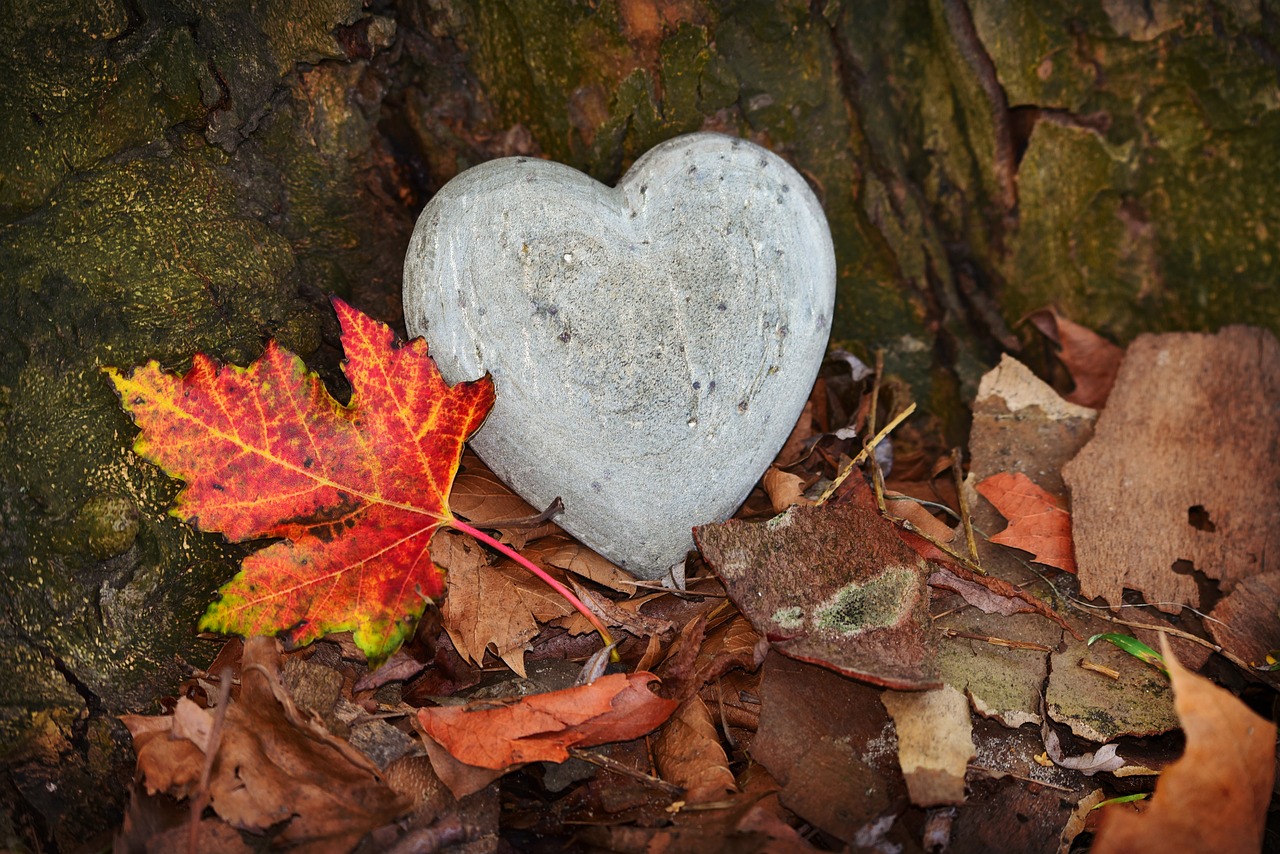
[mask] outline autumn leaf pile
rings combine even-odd
[[[139,757],[137,789],[117,847],[127,851],[184,844],[212,852],[291,844],[317,851],[582,846],[613,850],[820,850],[949,847],[953,850],[1070,850],[1096,833],[1096,851],[1163,851],[1169,834],[1212,851],[1257,851],[1273,792],[1275,727],[1196,671],[1253,680],[1255,695],[1280,683],[1264,662],[1280,645],[1274,572],[1221,573],[1223,595],[1200,625],[1183,612],[1176,626],[1155,608],[1109,610],[1110,569],[1089,555],[1117,532],[1104,529],[1080,473],[1091,440],[1113,461],[1144,428],[1130,402],[1141,395],[1146,347],[1124,352],[1049,309],[1033,317],[1077,384],[1068,401],[1009,356],[982,380],[966,464],[921,421],[897,429],[891,477],[873,467],[837,482],[877,426],[906,407],[910,391],[839,352],[826,366],[790,439],[734,521],[698,528],[685,591],[644,589],[540,516],[503,486],[461,447],[494,398],[488,381],[445,387],[418,341],[396,348],[389,330],[336,301],[353,396],[343,407],[294,358],[272,344],[251,368],[219,367],[199,356],[185,378],[166,375],[154,364],[111,378],[142,431],[136,450],[187,482],[174,513],[235,540],[281,539],[250,556],[201,626],[234,635],[210,667],[193,672],[169,716],[127,718]],[[1239,508],[1190,490],[1163,517],[1158,495],[1141,505],[1158,537],[1195,543],[1196,555],[1231,554],[1211,537],[1229,524],[1248,532]],[[609,665],[585,618],[514,564],[452,528],[487,529],[568,586],[615,632],[622,665]],[[1280,357],[1280,346],[1239,333],[1160,343],[1213,364],[1238,352]],[[1114,645],[1087,639],[1131,633],[1166,652],[1168,675]],[[1156,604],[1172,573],[1167,564],[1123,581]],[[1217,384],[1244,383],[1266,408],[1280,387],[1277,357],[1259,390],[1219,367]],[[1171,416],[1153,404],[1148,423]]]

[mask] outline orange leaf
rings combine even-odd
[[[1220,854],[1261,851],[1275,772],[1276,726],[1255,714],[1232,694],[1182,667],[1173,656],[1166,639],[1162,636],[1162,649],[1170,673],[1176,710],[1187,738],[1184,754],[1162,772],[1149,807],[1139,815],[1122,806],[1107,806],[1093,849],[1094,854],[1116,854],[1122,852],[1163,854],[1173,848],[1185,851],[1210,851]]]
[[[265,538],[283,540],[250,555],[199,624],[203,629],[243,635],[278,634],[298,646],[331,632],[352,630],[355,642],[374,663],[386,659],[411,632],[428,599],[440,597],[443,577],[429,559],[428,544],[436,529],[453,519],[446,502],[465,439],[480,426],[493,402],[494,389],[489,377],[448,388],[420,339],[396,348],[391,330],[335,298],[353,398],[345,408],[330,397],[318,377],[308,372],[299,358],[270,341],[260,359],[248,368],[221,367],[201,354],[184,377],[166,373],[153,361],[127,376],[106,368],[124,406],[142,430],[133,450],[187,484],[171,512],[203,530],[218,531],[234,542]]]
[[[535,761],[563,762],[569,757],[568,749],[629,740],[647,734],[668,719],[678,704],[653,694],[646,686],[657,678],[651,672],[607,675],[588,685],[528,696],[512,704],[493,708],[440,707],[419,709],[419,722],[425,733],[465,765],[497,770]]]
[[[992,537],[990,541],[1032,553],[1036,562],[1056,567],[1071,573],[1076,572],[1072,543],[1070,515],[1056,498],[1032,482],[1025,474],[1002,472],[987,478],[976,485],[977,491],[993,505],[1010,523],[1005,530]]]
[[[1091,330],[1070,320],[1051,307],[1032,312],[1028,318],[1044,335],[1060,348],[1059,357],[1074,381],[1075,388],[1064,398],[1072,403],[1096,409],[1104,407],[1116,379],[1125,351]]]

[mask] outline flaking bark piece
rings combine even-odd
[[[1194,576],[1174,569],[1186,563],[1221,583],[1225,592],[1263,569],[1266,555],[1280,554],[1280,434],[1275,429],[1280,410],[1280,343],[1270,331],[1234,325],[1214,335],[1185,333],[1140,336],[1131,344],[1092,440],[1062,472],[1071,491],[1075,548],[1082,594],[1087,598],[1102,596],[1113,606],[1119,605],[1124,587],[1142,591],[1148,601],[1170,611],[1201,604]]]
[[[937,658],[938,641],[928,616],[927,563],[899,538],[891,523],[872,510],[847,504],[794,508],[764,524],[734,521],[694,528],[694,538],[704,557],[723,580],[729,597],[755,627],[779,652],[877,685],[902,690],[919,690],[940,686]]]

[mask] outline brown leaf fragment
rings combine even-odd
[[[1074,381],[1075,387],[1066,397],[1069,402],[1100,410],[1106,403],[1124,355],[1124,350],[1091,330],[1070,320],[1051,307],[1034,312],[1027,317],[1047,338],[1060,348],[1059,357]]]
[[[801,476],[787,472],[775,467],[770,467],[762,477],[762,485],[770,500],[774,513],[780,513],[794,505],[810,505],[814,502],[804,497],[805,480]]]
[[[1099,642],[1091,646],[1064,636],[1065,648],[1052,654],[1046,700],[1048,715],[1053,721],[1067,725],[1075,736],[1099,743],[1109,742],[1123,735],[1144,737],[1165,733],[1177,727],[1177,721],[1167,679],[1161,673],[1111,644]],[[1119,672],[1118,680],[1079,666],[1086,659]]]
[[[239,698],[229,701],[209,784],[210,804],[219,817],[233,827],[261,834],[271,828],[279,844],[308,846],[313,851],[347,851],[364,835],[406,811],[410,805],[387,786],[373,765],[354,748],[299,712],[280,681],[280,645],[276,639],[256,637],[245,642]],[[206,757],[195,742],[209,739],[209,731],[201,716],[211,717],[211,712],[183,704],[182,718],[170,717],[170,735],[155,725],[142,723],[134,716],[125,722],[140,740],[135,742],[142,781],[149,791],[165,791],[179,798],[194,793]]]
[[[1201,606],[1196,578],[1174,569],[1188,566],[1221,583],[1225,592],[1264,568],[1264,555],[1280,553],[1280,456],[1276,444],[1276,414],[1280,409],[1280,343],[1270,331],[1234,325],[1214,335],[1187,333],[1139,336],[1130,346],[1092,440],[1062,472],[1071,490],[1076,555],[1083,597],[1102,597],[1115,608],[1127,587],[1142,592],[1147,601],[1171,613],[1184,605]]]
[[[564,762],[571,747],[586,747],[616,741],[624,741],[644,735],[663,723],[674,711],[678,703],[656,696],[647,687],[657,677],[647,672],[627,675],[614,673],[587,685],[523,697],[515,702],[495,706],[481,701],[481,708],[457,706],[419,709],[418,721],[424,732],[459,761],[471,766],[500,770],[535,761]]]
[[[1266,572],[1244,580],[1215,606],[1205,624],[1213,638],[1218,644],[1245,661],[1255,665],[1264,665],[1267,655],[1272,651],[1280,648],[1280,621],[1276,618],[1280,609],[1280,572]],[[1275,673],[1262,675],[1275,678]]]
[[[797,661],[773,652],[763,664],[758,732],[751,744],[751,755],[784,786],[780,796],[784,805],[810,823],[844,842],[852,842],[859,830],[885,813],[899,812],[906,806],[907,793],[892,745],[892,724],[873,687],[841,676],[825,668]]]
[[[1172,839],[1180,850],[1231,854],[1262,850],[1268,805],[1271,801],[1275,770],[1276,726],[1255,714],[1232,694],[1182,667],[1166,643],[1161,646],[1170,672],[1176,708],[1187,738],[1183,756],[1162,772],[1149,805],[1140,815],[1116,806],[1106,808],[1092,851],[1098,854],[1150,852],[1165,854]]]
[[[968,699],[960,691],[949,685],[939,689],[922,692],[883,692],[881,699],[893,720],[898,738],[899,762],[905,778],[912,803],[924,807],[963,803],[965,798],[965,775],[968,764],[975,756]]]
[[[952,590],[960,595],[969,604],[987,613],[997,613],[1007,616],[1017,613],[1036,613],[1049,619],[1081,639],[1080,635],[1062,617],[1044,602],[1020,588],[994,576],[981,576],[961,566],[950,565],[930,575],[928,582],[933,587]]]
[[[993,505],[1010,523],[1005,530],[990,538],[993,542],[1031,552],[1035,561],[1073,573],[1077,570],[1072,548],[1071,516],[1060,502],[1021,473],[998,473],[976,484],[977,491]]]
[[[781,652],[875,684],[902,689],[918,689],[937,685],[937,637],[929,619],[925,562],[900,539],[894,526],[874,511],[850,504],[829,504],[813,507],[796,507],[764,524],[735,521],[694,528],[694,537],[704,557],[722,579],[729,596],[756,629]]]
[[[659,732],[653,744],[654,757],[659,771],[663,779],[681,786],[685,791],[684,801],[695,804],[719,801],[736,790],[736,785],[709,709],[697,694],[683,702]]]

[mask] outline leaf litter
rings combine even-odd
[[[1164,677],[1109,645],[1085,646],[1072,637],[1131,630],[1153,644],[1159,628],[1210,637],[1254,660],[1274,647],[1274,586],[1266,575],[1247,576],[1220,604],[1231,626],[1087,602],[1076,579],[987,540],[1001,518],[972,485],[1000,473],[1021,474],[1065,509],[1074,501],[1059,472],[1094,432],[1094,412],[1068,403],[1008,357],[983,383],[975,411],[968,484],[958,493],[939,477],[946,451],[913,421],[895,432],[890,490],[851,477],[827,504],[818,500],[858,451],[869,428],[907,401],[902,388],[857,374],[844,359],[825,367],[803,416],[771,472],[732,522],[698,532],[704,554],[689,561],[686,590],[646,591],[509,492],[470,454],[463,457],[449,507],[579,590],[588,606],[616,630],[621,664],[576,689],[584,661],[601,646],[583,618],[494,553],[447,530],[434,535],[432,557],[448,570],[449,595],[383,667],[370,673],[365,654],[343,635],[278,657],[273,684],[258,666],[265,640],[249,641],[255,663],[245,671],[236,641],[228,642],[216,665],[233,664],[242,684],[225,704],[226,731],[234,733],[247,689],[269,743],[296,730],[308,741],[338,750],[328,794],[371,785],[382,811],[335,809],[319,795],[302,797],[286,821],[253,828],[221,800],[238,827],[219,810],[216,770],[200,785],[220,683],[214,669],[195,672],[169,715],[131,720],[140,771],[121,850],[197,840],[201,850],[239,851],[298,842],[303,850],[524,850],[556,840],[616,850],[837,850],[845,846],[1054,851],[1088,839],[1105,807],[1072,823],[1077,804],[1150,788],[1149,769],[1170,765],[1182,742],[1140,721],[1162,707],[1178,725]],[[1270,782],[1242,774],[1240,799],[1253,829],[1270,798]],[[1226,723],[1249,762],[1272,761],[1274,734],[1265,723],[1254,741]],[[981,576],[948,554],[968,560],[956,513],[974,518]],[[1198,761],[1202,789],[1234,772],[1211,757]],[[909,656],[884,647],[883,636],[906,626]],[[859,593],[887,575],[894,593],[883,603]],[[1201,667],[1210,648],[1182,639],[1176,650],[1196,652]],[[951,507],[935,515],[893,493]],[[1211,824],[1219,800],[1187,811]],[[209,802],[193,826],[187,804]],[[945,713],[931,711],[930,697],[946,697]],[[1179,705],[1191,755],[1193,728]],[[880,692],[883,684],[929,690]],[[776,607],[746,607],[753,596]],[[1130,592],[1123,605],[1146,605]],[[254,804],[270,814],[271,796]],[[747,572],[753,560],[772,570]]]

